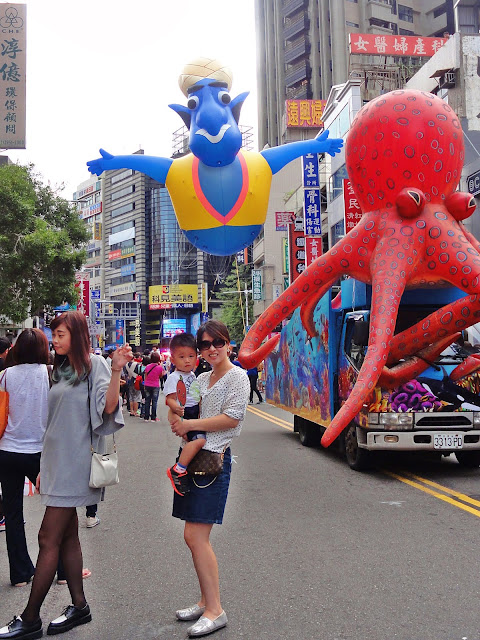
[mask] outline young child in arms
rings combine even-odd
[[[199,417],[200,388],[193,372],[196,366],[197,356],[196,340],[192,334],[182,333],[176,335],[172,338],[170,346],[171,356],[171,361],[176,367],[175,371],[169,375],[164,385],[163,393],[166,397],[166,403],[170,410],[184,419],[195,419]],[[206,443],[206,432],[194,431],[189,431],[187,435],[188,441],[183,447],[178,462],[166,471],[176,493],[182,496],[189,491],[189,484],[187,470],[188,465]],[[182,379],[186,388],[186,399],[185,406],[181,405],[177,397],[177,382]]]

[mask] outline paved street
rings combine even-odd
[[[335,452],[303,448],[291,430],[293,416],[268,405],[250,405],[244,431],[233,447],[236,461],[224,525],[214,528],[213,543],[219,560],[223,605],[229,617],[229,626],[212,636],[217,640],[247,639],[326,640],[480,640],[478,545],[480,517],[480,471],[464,471],[451,459],[439,464],[402,463],[394,478],[380,469],[367,475],[353,472]],[[171,517],[171,489],[164,471],[175,459],[177,441],[169,430],[162,407],[160,423],[148,423],[126,416],[127,426],[118,437],[121,468],[121,485],[108,490],[106,502],[99,507],[100,526],[87,531],[81,512],[81,535],[85,564],[94,574],[84,583],[95,620],[68,633],[68,639],[135,640],[184,640],[188,624],[175,621],[174,609],[196,603],[197,589],[190,557],[182,537],[182,523]],[[4,534],[0,534],[0,626],[22,611],[28,590],[9,587]],[[43,512],[38,496],[25,499],[25,520],[32,557],[36,557],[36,535]],[[57,616],[69,600],[67,587],[53,586],[41,614],[45,623]]]

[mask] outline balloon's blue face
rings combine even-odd
[[[203,163],[209,166],[216,167],[226,166],[232,163],[241,147],[242,141],[242,136],[237,123],[239,112],[246,94],[242,94],[232,101],[225,84],[220,82],[205,79],[199,81],[189,89],[187,108],[176,105],[170,105],[184,120],[190,131],[189,145],[192,152]]]

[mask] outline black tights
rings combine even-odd
[[[30,595],[27,606],[22,614],[22,619],[29,623],[38,619],[41,607],[54,579],[60,557],[64,567],[65,575],[73,604],[81,609],[86,603],[83,587],[82,571],[83,565],[82,553],[78,533],[78,521],[76,507],[47,507],[38,536],[39,544],[39,552]]]

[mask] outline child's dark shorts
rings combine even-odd
[[[188,420],[197,419],[199,418],[199,405],[195,405],[191,407],[185,407],[184,412],[184,419]],[[188,431],[187,436],[188,442],[196,439],[201,438],[206,439],[206,434],[202,431]]]

